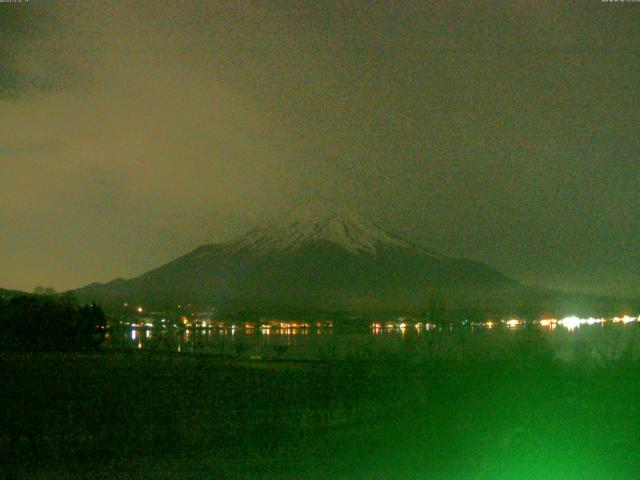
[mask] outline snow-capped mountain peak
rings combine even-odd
[[[364,253],[375,254],[382,248],[389,248],[420,251],[422,253],[430,253],[425,249],[386,232],[371,222],[365,220],[352,210],[317,204],[299,209],[295,209],[264,225],[253,229],[229,244],[237,251],[249,251],[257,253],[292,251],[312,242],[323,241],[334,243],[352,253]]]

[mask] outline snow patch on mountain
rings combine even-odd
[[[233,250],[260,253],[292,251],[312,242],[323,241],[334,243],[352,253],[358,254],[362,253],[375,254],[382,249],[402,249],[432,255],[427,249],[390,234],[370,222],[364,220],[352,210],[336,209],[322,204],[290,211],[274,221],[254,229],[228,244]]]

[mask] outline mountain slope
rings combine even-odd
[[[307,308],[355,309],[404,308],[424,304],[426,298],[436,292],[446,292],[447,297],[472,299],[494,295],[489,292],[519,289],[519,284],[482,263],[438,255],[421,246],[388,233],[354,214],[322,207],[314,210],[292,211],[227,243],[205,245],[169,263],[130,280],[119,279],[105,284],[93,284],[76,291],[81,298],[105,302],[132,301],[161,304],[192,303],[223,304],[229,302],[238,302],[254,305],[291,305]]]

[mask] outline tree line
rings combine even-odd
[[[65,295],[57,295],[52,292],[39,292],[35,294],[26,294],[9,298],[0,298],[0,349],[5,350],[32,351],[73,351],[97,349],[104,340],[107,319],[101,307],[94,304],[88,305],[79,305],[73,296]]]

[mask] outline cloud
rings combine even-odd
[[[213,60],[216,46],[203,42],[209,31],[186,29],[194,11],[174,11],[166,6],[154,14],[149,5],[136,2],[81,4],[46,7],[35,6],[23,33],[13,32],[11,62],[2,63],[21,84],[0,102],[0,216],[6,236],[5,245],[17,248],[17,239],[30,237],[28,245],[73,259],[73,253],[105,250],[110,241],[117,243],[114,259],[103,257],[88,268],[80,267],[76,276],[65,271],[57,282],[63,286],[76,286],[99,273],[99,279],[117,270],[129,275],[157,261],[152,255],[168,258],[198,242],[224,239],[252,220],[240,213],[251,205],[256,212],[269,211],[278,200],[277,190],[284,196],[292,183],[286,149],[278,148],[278,122],[239,93],[218,74],[223,66]],[[16,249],[14,262],[38,270],[28,263],[29,249]],[[124,266],[125,248],[138,253],[141,258]]]
[[[12,270],[0,278],[8,286],[55,283],[59,288],[139,273],[202,243],[226,239],[291,202],[326,197],[358,202],[393,228],[418,239],[432,240],[441,251],[487,259],[515,275],[526,274],[530,266],[517,260],[557,246],[539,233],[555,228],[567,238],[576,231],[574,217],[605,210],[631,212],[629,186],[638,175],[634,154],[638,61],[633,52],[631,15],[613,8],[520,1],[497,7],[489,4],[378,4],[362,8],[336,4],[285,2],[33,2],[0,7],[0,220],[2,227],[0,249],[13,252]],[[633,225],[600,215],[589,221],[625,233]],[[51,255],[32,260],[38,248],[75,264],[75,269],[53,268]],[[604,191],[599,197],[579,194],[585,184],[593,189],[595,177]],[[595,234],[578,235],[584,244],[597,244]]]

